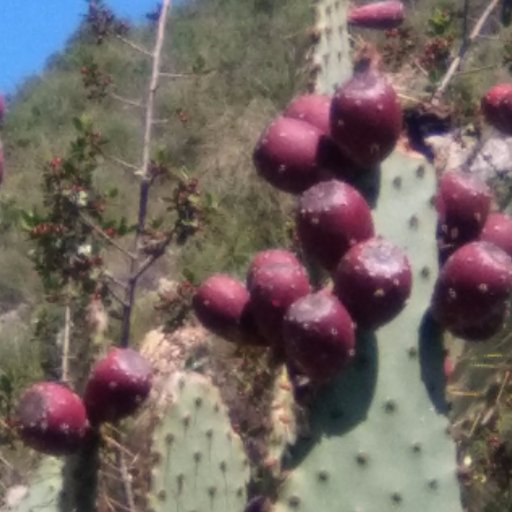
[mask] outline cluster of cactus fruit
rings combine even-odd
[[[300,258],[285,248],[271,248],[253,255],[244,283],[227,274],[213,274],[198,287],[192,301],[197,318],[210,331],[236,344],[269,346],[293,375],[301,375],[311,382],[316,393],[309,405],[309,439],[299,440],[283,459],[288,474],[275,502],[275,512],[333,510],[340,512],[414,511],[421,502],[424,512],[462,511],[457,481],[455,447],[447,435],[443,392],[441,328],[467,340],[485,340],[501,330],[509,311],[509,298],[512,291],[512,218],[492,210],[492,193],[464,168],[446,171],[437,183],[432,167],[421,158],[395,151],[402,129],[402,113],[396,93],[372,58],[364,57],[355,65],[354,75],[332,91],[330,84],[321,84],[317,93],[299,96],[263,132],[252,155],[257,173],[277,189],[297,196],[296,227],[302,249],[308,260],[320,266],[329,278],[315,289]],[[189,373],[171,379],[173,406],[153,432],[153,446],[157,454],[149,501],[151,510],[218,510],[239,512],[244,505],[249,471],[240,441],[233,431],[217,391],[205,378]],[[33,385],[21,396],[16,421],[20,436],[28,445],[46,454],[61,455],[78,451],[89,431],[105,421],[116,421],[133,413],[150,392],[152,379],[149,364],[134,350],[115,348],[94,366],[82,399],[63,384],[44,382]],[[342,1],[318,1],[323,20],[336,26],[334,11],[347,23],[367,28],[387,29],[397,27],[405,18],[402,2],[379,2],[349,10]],[[512,134],[512,86],[501,84],[491,89],[482,100],[482,112],[493,127]],[[331,25],[320,27],[334,49]],[[333,54],[322,55],[325,62],[336,62]],[[437,265],[440,275],[433,279]]]
[[[139,353],[131,349],[112,348],[105,357],[99,360],[93,368],[85,388],[83,400],[66,385],[54,382],[38,382],[29,387],[20,398],[14,422],[21,438],[27,445],[43,453],[54,455],[69,455],[80,449],[89,430],[106,421],[117,421],[132,414],[149,394],[151,389],[152,375],[150,365]]]

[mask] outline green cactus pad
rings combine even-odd
[[[62,460],[52,457],[45,457],[42,461],[37,471],[33,476],[29,484],[28,492],[16,507],[7,509],[11,512],[57,512],[61,511],[60,504],[61,489],[63,484],[62,472],[63,464]]]
[[[348,2],[344,0],[323,0],[316,3],[316,16],[317,20],[315,30],[319,38],[312,55],[313,64],[317,72],[316,77],[316,92],[330,94],[334,92],[336,86],[350,77],[352,69],[346,20]]]
[[[162,418],[153,435],[152,449],[156,461],[152,476],[149,511],[157,512],[242,512],[246,502],[246,488],[249,478],[249,464],[244,452],[242,443],[238,435],[232,430],[227,412],[218,391],[209,380],[198,374],[190,372],[177,374],[170,380],[172,403]]]
[[[432,201],[436,183],[435,171],[424,160],[396,152],[383,163],[375,200],[374,216],[377,233],[389,239],[407,252],[413,271],[413,287],[411,296],[404,310],[393,321],[374,332],[359,334],[357,355],[351,368],[318,395],[311,407],[311,429],[308,439],[298,443],[293,454],[291,472],[280,493],[274,512],[314,512],[318,511],[353,512],[461,512],[460,492],[456,474],[456,454],[455,445],[447,432],[448,427],[442,370],[443,352],[440,334],[426,313],[437,272],[437,255],[435,235],[437,217]]]

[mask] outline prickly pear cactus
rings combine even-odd
[[[191,511],[226,512],[242,512],[246,502],[246,488],[249,478],[249,464],[244,452],[241,441],[237,434],[232,430],[227,412],[218,391],[208,379],[196,373],[180,373],[171,378],[172,403],[154,432],[152,447],[156,461],[152,476],[149,511],[154,512],[187,512]]]
[[[349,78],[351,71],[351,62],[348,32],[346,23],[348,2],[344,0],[324,0],[316,3],[315,8],[317,17],[315,32],[319,38],[312,55],[313,65],[316,71],[316,88],[315,92],[332,94],[339,83]]]
[[[63,480],[62,475],[63,462],[57,458],[51,457],[45,457],[39,467],[32,479],[27,493],[21,501],[13,508],[8,508],[5,512],[60,512],[60,498]]]
[[[437,216],[431,200],[435,190],[435,172],[425,161],[395,152],[383,163],[374,212],[376,231],[407,251],[413,271],[413,288],[409,302],[400,315],[379,330],[359,335],[358,352],[353,367],[316,397],[311,410],[311,438],[295,445],[291,473],[282,490],[275,511],[313,512],[317,510],[343,512],[383,512],[388,511],[456,512],[462,510],[456,472],[456,457],[455,446],[448,434],[442,365],[443,358],[441,337],[426,314],[437,270],[435,231]]]

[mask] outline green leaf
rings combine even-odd
[[[196,274],[189,268],[184,268],[182,272],[182,276],[187,280],[193,284],[196,284]]]

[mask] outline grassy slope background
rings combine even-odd
[[[308,31],[314,18],[309,0],[195,0],[173,11],[164,53],[164,68],[171,72],[206,72],[200,76],[162,82],[158,96],[157,117],[165,121],[156,128],[155,149],[163,151],[175,172],[182,170],[199,179],[202,190],[210,193],[217,207],[204,231],[181,248],[173,248],[145,278],[137,299],[134,339],[139,340],[148,329],[157,326],[161,320],[153,310],[154,292],[160,278],[180,279],[185,273],[198,281],[216,270],[242,275],[253,252],[261,248],[292,244],[288,227],[290,200],[257,178],[251,162],[251,151],[263,127],[298,91],[304,91],[308,78],[304,59],[311,43]],[[100,46],[80,29],[63,52],[50,58],[45,74],[27,81],[11,99],[3,132],[8,174],[0,192],[0,406],[0,416],[8,413],[20,388],[49,373],[56,362],[42,340],[55,339],[62,322],[61,311],[44,304],[41,285],[28,256],[31,248],[20,228],[20,211],[42,204],[39,185],[43,163],[65,152],[74,135],[72,118],[86,114],[109,141],[105,151],[107,156],[94,177],[101,188],[117,187],[119,195],[108,208],[112,217],[123,215],[131,222],[135,218],[138,192],[137,181],[128,171],[107,157],[113,157],[137,164],[141,153],[141,111],[110,97],[99,103],[87,101],[79,70],[92,59],[113,78],[115,94],[143,102],[149,69],[148,59],[118,41],[108,41]],[[507,59],[508,29],[498,33],[499,16],[493,15],[476,49],[468,56],[465,69],[477,69],[483,65],[494,67],[455,78],[448,97],[460,123],[468,120],[477,108],[478,98],[489,84],[508,76]],[[405,84],[403,94],[421,98],[436,80],[413,70],[414,82],[409,79],[411,56],[420,56],[426,42],[432,37],[428,22],[437,6],[452,13],[452,20],[445,30],[457,40],[461,35],[461,2],[408,1],[413,46],[394,68],[396,81],[418,84],[412,89]],[[151,206],[155,215],[163,210],[163,199],[173,188],[172,181],[152,190]],[[153,33],[149,26],[133,29],[129,37],[147,48],[152,46]],[[110,267],[121,276],[127,269],[117,252],[106,256]],[[473,24],[487,2],[470,2],[469,25]],[[186,112],[188,123],[181,123],[177,111]],[[115,339],[116,325],[114,320],[111,335]]]

